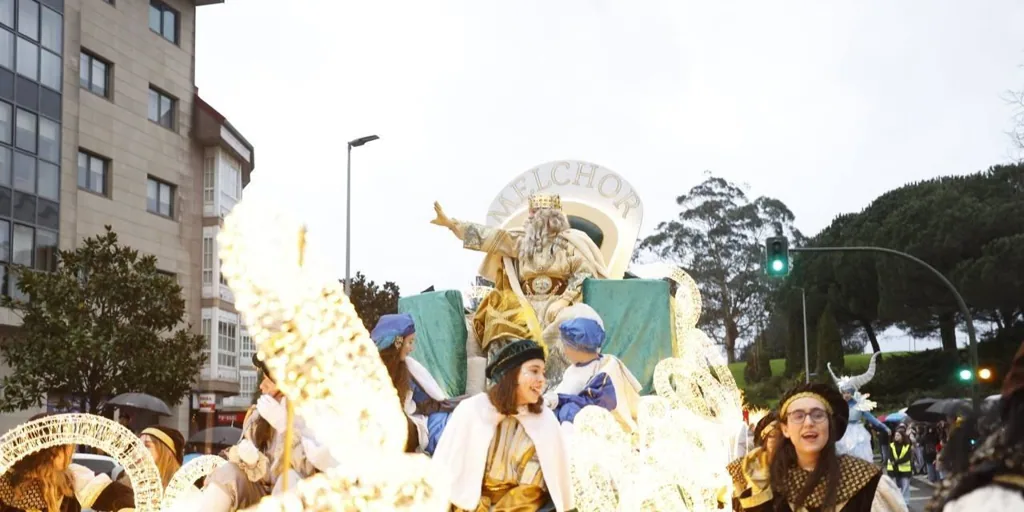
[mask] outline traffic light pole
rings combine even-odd
[[[907,253],[886,248],[865,246],[855,247],[798,247],[789,248],[789,252],[869,252],[890,254],[898,256],[916,263],[932,272],[952,293],[965,320],[969,342],[969,356],[975,373],[979,367],[976,333],[971,314],[963,298],[954,285],[939,271],[921,259]],[[980,410],[980,399],[976,375],[971,381],[971,399],[974,413],[978,414]]]

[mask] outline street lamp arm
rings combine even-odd
[[[942,273],[926,262],[908,253],[887,248],[868,246],[856,246],[852,247],[799,247],[789,248],[790,252],[871,252],[895,255],[915,263],[927,269],[943,283],[953,295],[960,311],[965,320],[969,339],[969,352],[972,366],[977,369],[979,365],[977,349],[976,333],[972,316],[968,307],[962,296],[951,281]],[[972,379],[972,400],[975,412],[979,411],[980,401],[978,390],[977,379]]]

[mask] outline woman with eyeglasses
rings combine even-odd
[[[798,385],[785,394],[779,408],[779,429],[783,437],[770,463],[770,496],[762,496],[760,504],[747,507],[740,506],[737,510],[764,512],[772,511],[793,512],[861,512],[880,511],[903,512],[907,507],[894,483],[873,464],[853,456],[836,454],[836,443],[844,434],[847,426],[849,409],[841,394],[833,387],[817,383]]]

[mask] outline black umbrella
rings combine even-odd
[[[153,412],[159,415],[166,416],[171,416],[171,411],[165,402],[160,399],[150,395],[141,393],[124,393],[113,398],[105,404],[117,407],[121,409],[130,409]]]
[[[928,412],[928,408],[933,404],[938,401],[938,399],[928,398],[922,398],[912,403],[905,412],[907,416],[916,421],[925,422],[936,422],[946,418],[945,416],[940,414]]]
[[[951,416],[961,416],[971,411],[971,402],[965,399],[940,399],[928,407],[927,412],[932,413],[941,414],[944,418]]]
[[[232,445],[236,444],[240,439],[242,435],[242,430],[236,427],[220,426],[204,430],[197,433],[190,437],[188,442],[192,444]]]

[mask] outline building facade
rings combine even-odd
[[[254,149],[224,117],[199,97],[195,82],[195,22],[198,7],[224,2],[208,0],[0,0],[0,258],[4,293],[18,295],[17,283],[8,277],[7,265],[27,265],[44,271],[56,266],[56,248],[68,249],[111,225],[124,244],[157,257],[160,270],[174,276],[182,287],[188,310],[186,322],[208,337],[208,356],[192,398],[174,407],[176,414],[161,421],[186,433],[210,422],[197,417],[200,399],[212,395],[216,405],[239,403],[248,397],[230,398],[255,388],[252,366],[245,365],[252,347],[232,305],[231,293],[220,280],[215,237],[225,213],[239,200],[254,166]],[[0,415],[0,433],[21,422],[40,410]],[[0,311],[0,324],[16,326],[19,320],[9,311]]]

